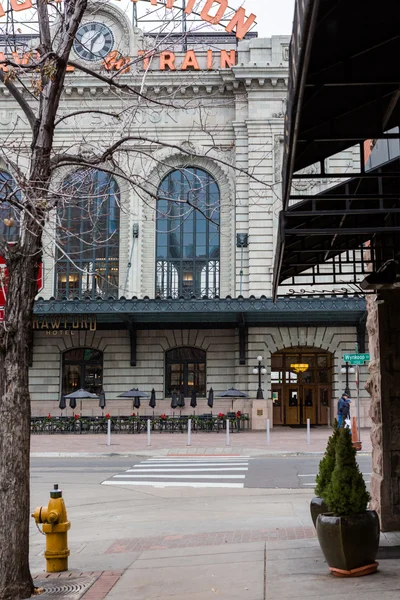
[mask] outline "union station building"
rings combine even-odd
[[[284,117],[288,84],[289,36],[261,39],[252,31],[239,43],[232,33],[189,33],[185,38],[170,36],[151,54],[153,38],[133,26],[116,6],[91,8],[76,39],[73,59],[104,70],[104,57],[97,61],[84,39],[92,30],[105,44],[95,52],[110,54],[116,46],[123,57],[140,57],[119,79],[155,103],[133,101],[77,69],[67,74],[62,109],[64,114],[85,109],[111,114],[131,110],[123,125],[113,117],[93,112],[67,119],[57,127],[57,147],[77,147],[83,156],[89,156],[92,148],[106,148],[123,136],[131,136],[130,153],[121,154],[121,173],[65,166],[56,172],[67,200],[47,225],[42,283],[35,306],[34,341],[30,378],[33,415],[59,414],[59,397],[81,388],[97,394],[104,389],[109,414],[131,415],[132,401],[117,398],[132,387],[148,393],[155,388],[158,414],[169,413],[172,392],[184,393],[187,400],[182,414],[191,414],[190,401],[193,390],[197,395],[197,414],[210,412],[206,400],[211,387],[214,391],[214,412],[242,411],[250,415],[252,428],[263,428],[268,417],[277,425],[303,425],[309,417],[313,425],[326,425],[335,418],[337,401],[347,384],[355,400],[356,375],[343,369],[345,352],[366,351],[364,297],[349,294],[333,295],[311,293],[313,281],[294,282],[290,288],[282,288],[276,304],[271,297],[281,195]],[[27,123],[2,88],[0,92],[0,126],[12,138],[28,136]],[[369,398],[364,389],[368,369],[360,368],[361,426],[369,426]],[[78,408],[85,415],[102,414],[97,400],[85,400]],[[248,399],[219,399],[218,394],[234,387],[248,395]],[[12,183],[12,168],[0,161],[0,181]],[[258,366],[258,357],[262,357],[262,397],[257,399],[259,384],[254,368]],[[305,194],[312,184],[305,179],[298,183],[298,195]],[[154,414],[144,399],[139,414]],[[334,159],[350,163],[351,150]],[[136,186],[123,175],[134,172]],[[297,372],[293,365],[308,365],[304,372]],[[357,415],[355,401],[351,416]]]

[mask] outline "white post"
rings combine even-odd
[[[191,446],[191,433],[192,419],[189,419],[188,422],[188,437],[187,446]]]
[[[151,446],[151,421],[149,418],[147,421],[147,446]]]
[[[229,419],[226,419],[226,446],[230,446],[230,423]]]
[[[330,427],[332,426],[331,417],[331,408],[329,407],[327,408],[328,422],[328,426]]]
[[[107,426],[107,446],[110,446],[111,444],[111,419],[108,419]]]
[[[307,444],[310,444],[311,440],[310,424],[311,424],[309,417],[307,420]]]
[[[267,419],[266,428],[266,441],[267,445],[270,445],[270,419]]]

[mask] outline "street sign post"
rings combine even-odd
[[[344,354],[343,359],[346,364],[350,364],[356,366],[356,379],[357,401],[357,405],[358,437],[358,441],[361,442],[361,431],[360,408],[360,402],[359,367],[360,365],[364,365],[365,363],[370,361],[370,353],[358,353],[358,345],[356,342],[355,349],[355,353],[348,353]]]

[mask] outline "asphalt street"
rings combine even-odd
[[[228,459],[145,459],[141,457],[79,458],[35,458],[31,460],[31,473],[32,483],[39,479],[51,483],[62,482],[67,474],[70,481],[71,474],[75,474],[78,480],[84,480],[90,475],[94,476],[99,483],[129,485],[133,481],[135,485],[183,486],[190,483],[192,487],[230,487],[237,487],[267,489],[308,489],[312,490],[321,456],[280,456],[275,457]],[[371,455],[362,455],[357,458],[367,484],[370,480],[371,466]]]

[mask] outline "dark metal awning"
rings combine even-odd
[[[309,286],[324,280],[328,286],[340,287],[340,283],[356,283],[365,267],[362,254],[363,244],[368,241],[372,262],[379,259],[377,248],[385,237],[389,246],[394,246],[394,238],[399,236],[399,192],[400,174],[399,161],[366,167],[369,151],[364,140],[378,140],[382,143],[398,143],[400,118],[400,69],[394,57],[400,54],[400,30],[398,26],[398,1],[384,0],[378,5],[370,0],[297,0],[291,48],[288,106],[286,119],[283,173],[283,211],[281,215],[274,281],[274,297],[283,281],[289,280],[289,285],[298,285],[303,276]],[[354,145],[359,147],[359,171],[331,169],[325,160]],[[304,183],[321,184],[330,190],[316,196],[293,193],[293,183]],[[307,279],[304,272],[311,269]]]
[[[320,293],[326,293],[332,290],[332,286],[338,291],[347,284],[355,284],[368,270],[379,264],[379,255],[384,247],[386,257],[389,251],[394,256],[397,250],[396,238],[400,238],[400,157],[397,158],[344,183],[333,187],[318,195],[291,195],[291,200],[297,204],[280,213],[278,243],[275,261],[275,272],[279,272],[278,284],[293,288],[305,282],[305,286],[319,286]],[[378,232],[384,234],[378,247],[375,242],[375,236]],[[329,289],[320,289],[325,285]]]
[[[91,300],[37,300],[34,307],[35,325],[36,330],[52,329],[55,323],[60,327],[60,314],[62,328],[65,315],[72,317],[94,315],[98,328],[128,328],[133,327],[137,329],[158,328],[201,328],[209,327],[218,328],[269,325],[316,325],[320,323],[336,325],[356,324],[363,319],[365,312],[365,300],[361,298],[293,298],[280,300],[276,303],[265,297],[257,298],[253,297],[248,299],[234,298],[194,300],[127,299]]]
[[[364,140],[378,138],[385,131],[400,124],[400,70],[397,58],[400,53],[399,5],[397,0],[383,0],[378,3],[374,0],[296,0],[295,18],[291,49],[288,106],[285,139],[284,180],[284,207],[288,207],[291,179],[293,173]]]

